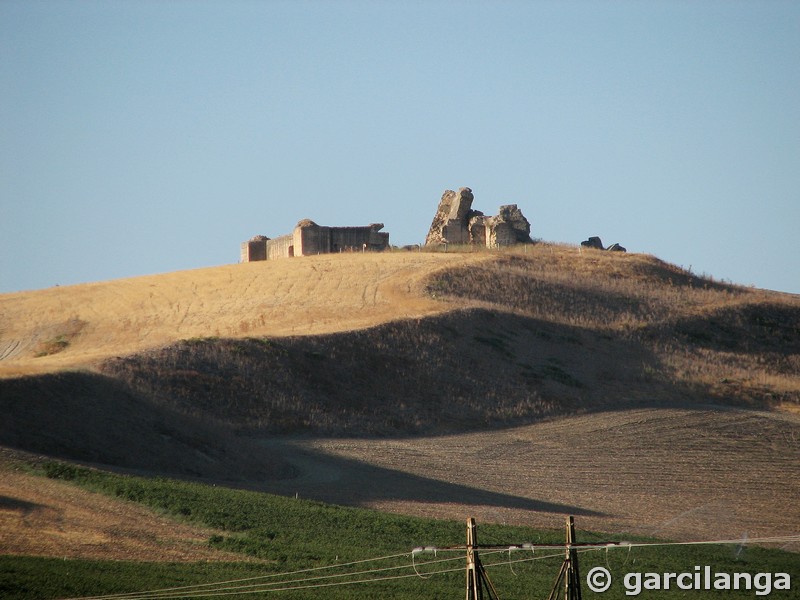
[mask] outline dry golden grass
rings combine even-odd
[[[0,378],[82,367],[113,356],[124,355],[194,337],[223,337],[307,335],[363,328],[398,318],[429,315],[448,309],[420,293],[424,279],[437,269],[483,259],[485,255],[400,252],[379,254],[328,255],[234,265],[0,295]]]
[[[189,424],[188,415],[212,428],[224,422],[232,428],[272,438],[265,449],[299,468],[298,478],[259,478],[256,484],[280,492],[417,514],[463,518],[466,510],[483,520],[548,525],[554,512],[577,512],[588,527],[682,538],[779,532],[781,513],[796,524],[796,511],[800,391],[800,297],[712,281],[649,256],[541,244],[502,252],[398,253],[324,256],[237,265],[0,296],[0,375],[6,402],[19,423],[41,422],[43,414],[58,423],[20,437],[19,447],[46,453],[65,418],[49,410],[67,406],[91,437],[106,422],[128,430],[132,423],[149,430],[161,411]],[[13,509],[43,503],[18,494],[29,483],[14,479],[5,492]],[[61,457],[81,459],[70,427],[56,449]],[[91,367],[96,372],[22,379],[13,376]],[[125,449],[97,442],[97,463]],[[207,431],[184,434],[198,450],[207,445]],[[784,408],[793,414],[745,412],[729,407]],[[439,436],[392,441],[386,435],[432,432]],[[288,431],[302,431],[304,439],[274,439]],[[234,446],[220,460],[238,461]],[[213,337],[246,339],[173,341]],[[120,417],[121,398],[131,409]],[[384,438],[341,440],[373,434]],[[99,422],[97,411],[114,417]]]
[[[800,296],[734,285],[699,276],[648,255],[609,252],[543,244],[500,254],[496,260],[448,269],[433,280],[431,290],[436,296],[463,304],[465,300],[490,309],[506,311],[552,323],[582,328],[640,342],[654,354],[665,371],[659,375],[707,390],[712,396],[734,398],[753,406],[777,406],[794,411],[800,402]]]
[[[768,347],[775,331],[799,338],[800,297],[716,282],[646,255],[598,251],[563,245],[539,244],[500,252],[393,252],[378,254],[329,255],[226,266],[28,292],[0,295],[0,378],[88,367],[115,356],[122,356],[196,337],[234,338],[268,336],[313,335],[362,329],[399,319],[428,316],[466,307],[482,307],[519,314],[551,323],[644,340],[673,378],[758,402],[760,397],[791,408],[800,393],[800,355],[795,348],[780,352],[748,349],[747,344]]]
[[[176,522],[156,514],[139,505],[86,491],[68,483],[28,474],[15,468],[15,462],[0,457],[0,554],[115,560],[153,560],[177,562],[190,561],[221,561],[242,560],[242,556],[211,549],[207,544],[209,537],[217,532]]]

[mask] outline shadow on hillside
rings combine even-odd
[[[290,496],[295,494],[330,503],[355,506],[382,501],[399,501],[500,507],[550,513],[598,516],[597,512],[575,506],[553,503],[481,489],[480,485],[456,484],[397,471],[301,448],[279,440],[266,443],[234,436],[218,425],[211,426],[139,397],[120,383],[103,376],[84,372],[59,374],[0,381],[0,410],[6,417],[0,423],[0,445],[59,459],[70,460],[120,471],[132,471],[142,474],[214,481],[238,487],[255,487],[260,490]],[[0,496],[0,509],[33,510],[33,506]]]
[[[46,507],[44,505],[38,504],[12,497],[0,495],[0,510],[19,512],[25,515],[27,515],[37,510],[39,510]]]
[[[180,413],[208,422],[225,423],[234,430],[259,437],[268,434],[304,434],[338,436],[431,435],[513,426],[555,416],[629,403],[683,401],[693,392],[672,378],[649,347],[633,337],[491,310],[469,308],[430,318],[398,321],[367,329],[327,335],[271,339],[259,338],[186,340],[152,352],[111,360],[102,365],[103,372],[135,392]]]
[[[133,392],[123,384],[107,377],[85,372],[69,372],[0,381],[0,445],[52,457],[175,476],[206,477],[235,480],[292,475],[291,468],[279,461],[259,461],[255,463],[236,459],[251,454],[254,450],[251,442],[237,437],[219,425],[213,425],[179,414],[165,405],[156,403]]]
[[[674,331],[684,337],[689,344],[715,350],[721,350],[752,354],[769,353],[788,356],[800,353],[800,307],[776,304],[759,303],[720,308],[710,313],[681,319],[672,325]]]
[[[511,427],[557,416],[623,407],[704,402],[708,395],[675,379],[643,341],[634,337],[486,309],[468,309],[428,318],[392,322],[373,328],[327,335],[274,339],[192,339],[150,352],[109,361],[102,366],[103,373],[74,372],[0,381],[0,445],[55,457],[168,476],[214,479],[239,484],[267,480],[291,496],[304,479],[294,479],[297,459],[294,448],[276,448],[272,454],[242,433],[259,439],[269,435],[309,435],[373,437],[446,434]],[[579,507],[559,506],[481,490],[479,481],[459,485],[421,478],[327,456],[306,454],[309,464],[328,466],[330,472],[353,472],[343,490],[315,479],[314,497],[345,502],[356,490],[358,498],[446,502],[464,501],[544,511],[581,513]]]
[[[290,443],[271,440],[265,445],[273,452],[289,461],[297,470],[298,476],[293,479],[262,482],[256,486],[259,490],[286,496],[298,495],[303,498],[341,505],[362,506],[385,501],[483,506],[524,510],[528,511],[585,516],[606,516],[601,513],[577,506],[542,501],[530,498],[481,489],[479,481],[457,484],[415,475],[321,452],[298,447]]]

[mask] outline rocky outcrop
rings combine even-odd
[[[595,236],[587,238],[589,239],[581,242],[581,247],[592,248],[601,250],[605,250],[600,237]]]
[[[501,206],[496,216],[487,216],[480,211],[471,209],[474,196],[470,187],[461,187],[458,191],[446,190],[443,194],[424,244],[430,246],[446,244],[466,245],[466,244],[477,245],[493,248],[523,243],[533,243],[530,237],[531,225],[516,204]]]
[[[609,251],[626,252],[626,248],[617,243],[615,243],[605,249],[600,237],[596,236],[593,236],[582,242],[581,243],[582,248],[583,247]]]

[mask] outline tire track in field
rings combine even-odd
[[[420,295],[420,282],[430,273],[449,264],[468,262],[482,257],[421,253],[371,253],[346,256],[330,255],[248,263],[2,295],[0,299],[1,348],[5,348],[0,377],[40,373],[87,366],[107,358],[137,352],[186,338],[215,336],[219,337],[309,335],[357,329],[411,316],[424,316],[448,310],[448,306]],[[56,355],[35,358],[30,348],[35,335],[69,319],[86,323],[81,335]]]

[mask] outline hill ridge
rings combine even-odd
[[[453,262],[471,262],[485,257],[471,255],[396,252],[382,254],[328,255],[233,265],[0,295],[0,378],[85,367],[112,356],[129,354],[191,337],[240,337],[254,335],[276,336],[323,333],[365,327],[403,315],[416,316],[439,313],[447,308],[418,292],[421,278]]]
[[[759,514],[791,502],[797,484],[783,484],[779,494],[773,487],[785,478],[786,465],[796,464],[800,404],[800,297],[712,281],[646,255],[620,254],[541,245],[500,253],[337,255],[274,262],[267,270],[262,262],[0,298],[0,445],[103,467],[201,479],[395,511],[450,517],[467,506],[482,518],[531,523],[559,507],[574,506],[596,515],[599,529],[617,530],[635,517],[614,514],[616,508],[670,519],[671,507],[692,514],[709,489],[730,515],[720,522],[724,529],[755,526]],[[550,453],[563,431],[565,448],[582,448],[570,461],[585,489],[578,504],[564,489],[553,487],[551,478],[567,467]],[[454,472],[457,452],[476,465],[488,482],[456,486],[461,475]],[[733,481],[747,465],[747,499],[752,505],[731,507]],[[632,441],[616,425],[648,415]],[[582,431],[588,441],[569,445],[567,431]],[[375,478],[378,494],[364,494],[364,478]],[[477,507],[455,496],[473,488]],[[536,472],[511,472],[522,451],[526,458],[521,465]],[[687,469],[704,474],[688,483],[678,480]],[[414,463],[400,464],[392,456],[396,447]],[[537,473],[550,473],[547,490],[537,483]],[[261,314],[271,315],[264,325],[253,321]]]
[[[739,406],[798,409],[800,393],[800,298],[739,287],[702,278],[649,256],[535,245],[520,252],[448,254],[407,253],[342,257],[336,255],[233,266],[123,282],[100,291],[108,298],[120,295],[119,289],[135,288],[140,297],[154,295],[153,286],[175,307],[186,301],[180,293],[192,293],[200,307],[166,311],[159,326],[149,310],[120,324],[122,331],[139,323],[161,332],[160,344],[132,344],[134,352],[115,345],[117,331],[104,332],[90,319],[101,314],[98,301],[72,321],[77,347],[105,334],[104,354],[73,353],[72,341],[52,356],[1,363],[31,365],[42,359],[48,368],[62,367],[58,357],[92,359],[90,373],[74,376],[73,384],[100,390],[112,385],[122,397],[241,432],[280,433],[301,431],[326,435],[379,435],[437,433],[524,424],[548,416],[642,404],[682,404],[708,401]],[[11,379],[0,391],[41,385],[41,379]],[[285,315],[260,325],[250,325],[255,315]],[[199,292],[197,280],[205,274],[216,287]],[[188,317],[206,324],[202,329],[180,329]],[[228,327],[229,336],[217,336],[219,327]],[[171,297],[164,282],[176,281]],[[9,340],[6,319],[2,340]],[[304,287],[301,279],[316,274]]]

